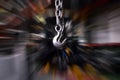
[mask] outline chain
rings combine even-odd
[[[63,23],[62,19],[63,15],[63,11],[62,7],[63,9],[62,3],[63,5],[63,1],[61,0],[55,0],[55,5],[56,9],[55,13],[56,19],[56,23],[57,25],[61,25]]]
[[[66,39],[63,38],[64,25],[63,16],[63,0],[55,0],[55,4],[56,12],[55,10],[56,22],[55,31],[57,32],[57,36],[56,34],[55,37],[53,39],[53,45],[56,47],[60,47],[65,43]]]

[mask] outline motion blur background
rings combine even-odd
[[[55,0],[0,0],[0,80],[102,80],[97,78],[93,79],[81,79],[83,78],[75,79],[67,79],[63,78],[69,76],[62,75],[56,73],[57,78],[56,78],[54,73],[54,75],[50,73],[46,75],[44,70],[41,66],[39,60],[39,58],[42,56],[38,56],[42,54],[50,53],[49,49],[53,49],[50,44],[49,46],[49,41],[53,38],[56,33],[54,29],[55,27],[56,22],[55,13],[55,3],[54,5]],[[91,55],[94,56],[94,61],[98,62],[100,63],[93,63],[88,61],[89,63],[93,65],[96,70],[105,77],[107,78],[103,80],[120,80],[120,30],[120,0],[63,0],[63,7],[64,11],[63,15],[65,24],[68,28],[67,37],[70,38],[68,42],[76,41],[78,46],[82,46],[81,50],[85,50],[82,52],[89,53],[95,53]],[[84,58],[88,58],[92,56],[87,55],[89,56],[87,57],[83,56]],[[43,63],[47,60],[42,59]],[[72,74],[78,73],[74,71],[75,73]],[[76,70],[79,68],[75,68]],[[44,59],[44,54],[43,57]],[[37,65],[39,64],[40,66]],[[88,73],[91,74],[93,73]],[[54,76],[55,78],[53,79]]]

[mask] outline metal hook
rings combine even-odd
[[[53,40],[53,44],[55,47],[59,47],[58,48],[63,46],[66,40],[66,38],[62,40],[63,34],[62,34],[64,29],[62,28],[64,27],[58,26],[61,28],[59,30],[57,29],[58,25],[57,27],[56,25],[55,29],[57,33],[54,37]]]

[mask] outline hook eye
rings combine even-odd
[[[55,28],[56,31],[59,32],[63,29],[62,28],[60,25],[56,25]]]

